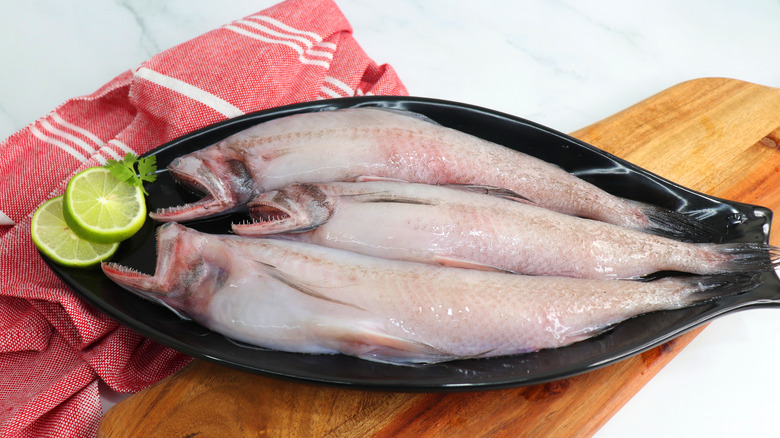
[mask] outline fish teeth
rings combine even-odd
[[[262,219],[245,219],[239,222],[233,224],[235,225],[244,226],[246,226],[260,224],[268,222]]]
[[[169,214],[176,213],[187,210],[190,207],[186,205],[176,205],[178,206],[174,206],[162,208],[157,210],[158,213]]]
[[[127,274],[137,275],[141,276],[142,274],[143,276],[147,275],[134,268],[123,265],[116,263],[108,263],[108,265],[112,267],[114,269],[122,273]]]
[[[175,174],[173,179],[176,184],[183,187],[195,189],[204,192],[209,192],[205,185],[198,181],[190,175],[179,174]]]

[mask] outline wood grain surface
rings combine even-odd
[[[317,437],[439,437],[590,437],[626,402],[701,331],[701,327],[643,354],[580,376],[540,385],[512,389],[448,394],[375,392],[326,387],[265,378],[197,360],[176,374],[117,404],[105,416],[98,431],[100,437],[257,437],[264,436]],[[682,185],[715,196],[760,205],[780,213],[780,171],[780,90],[729,79],[705,78],[679,84],[572,135]],[[770,240],[778,245],[777,231]]]

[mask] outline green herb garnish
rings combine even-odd
[[[127,153],[125,157],[119,161],[110,158],[105,165],[116,178],[132,185],[140,187],[144,194],[149,196],[143,186],[143,182],[154,182],[157,177],[155,173],[157,169],[156,160],[156,156],[153,155],[141,158],[132,153]]]

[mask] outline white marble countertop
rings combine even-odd
[[[456,3],[445,0],[414,1],[336,0],[353,27],[357,40],[374,60],[394,66],[411,94],[472,103],[524,117],[567,133],[586,126],[682,81],[702,77],[728,77],[780,88],[780,60],[778,56],[780,5],[776,0],[739,1],[567,1],[541,2],[502,0]],[[154,54],[211,29],[274,4],[275,0],[216,2],[204,0],[156,2],[149,0],[69,0],[55,1],[0,2],[0,54],[0,138],[7,137],[71,97],[89,94],[124,70],[131,69]],[[780,360],[780,312],[766,309],[736,313],[716,320],[646,386],[596,434],[599,438],[633,436],[776,436],[780,428],[775,417],[775,401],[780,390],[773,368]]]

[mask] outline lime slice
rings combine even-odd
[[[73,231],[82,238],[99,243],[111,243],[123,241],[136,233],[143,225],[146,215],[145,199],[141,188],[119,180],[105,167],[93,167],[80,172],[69,181],[64,195],[63,212],[66,222]]]
[[[38,249],[51,259],[62,265],[78,267],[85,267],[93,265],[105,260],[115,253],[119,245],[118,243],[108,244],[97,244],[81,238],[71,231],[64,220],[62,207],[63,201],[63,196],[58,196],[47,201],[39,208],[33,216],[31,226],[31,233],[32,239]]]

